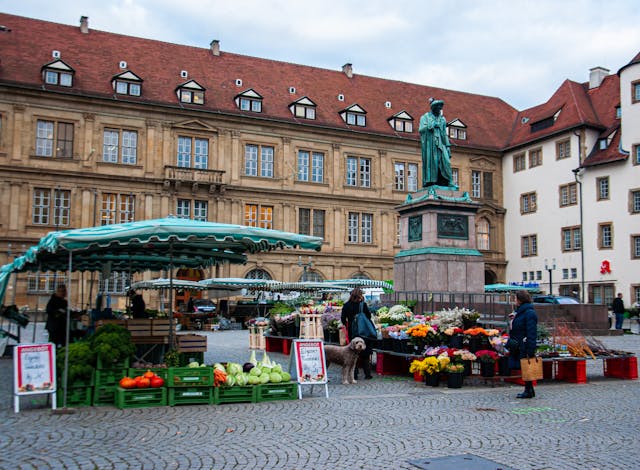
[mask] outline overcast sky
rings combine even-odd
[[[342,1],[264,0],[58,0],[0,0],[0,11],[77,26],[81,15],[88,16],[90,28],[206,48],[212,39],[219,39],[223,51],[337,70],[348,62],[353,64],[354,73],[398,80],[499,97],[519,110],[545,102],[564,80],[587,81],[589,68],[603,66],[615,73],[640,51],[640,3],[636,0],[394,0]]]

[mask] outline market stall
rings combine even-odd
[[[321,250],[322,238],[307,236],[253,227],[207,222],[171,217],[159,219],[52,232],[43,237],[37,245],[28,249],[26,253],[12,262],[0,268],[0,299],[3,299],[9,277],[13,272],[36,271],[96,271],[101,270],[131,272],[168,270],[170,274],[170,293],[172,289],[173,268],[178,266],[199,268],[221,263],[245,263],[247,254],[286,248]],[[67,371],[66,360],[62,382],[66,395]],[[169,328],[169,345],[174,343],[173,329]],[[66,325],[70,324],[70,305],[67,310]],[[71,284],[67,289],[71,299]],[[173,313],[170,308],[169,318],[171,321]]]

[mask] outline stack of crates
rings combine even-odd
[[[247,385],[245,386],[219,387],[214,387],[214,397],[213,402],[214,404],[235,403],[254,403],[257,401],[256,397],[257,385]]]
[[[167,406],[167,387],[149,388],[127,389],[117,387],[116,391],[115,402],[116,406],[121,409],[130,408],[137,408],[161,406]]]
[[[638,379],[638,372],[637,357],[633,356],[628,357],[610,358],[603,360],[604,376],[608,377],[632,380]]]
[[[213,373],[213,367],[197,367],[193,368],[185,367],[171,367],[168,371],[168,377],[166,383],[168,390],[168,404],[171,406],[187,404],[210,404],[214,403]]]
[[[66,405],[70,407],[91,406],[93,398],[94,383],[95,377],[95,371],[93,371],[90,378],[83,380],[76,379],[73,383],[69,383],[67,387]],[[56,395],[57,407],[64,407],[64,389],[63,378],[59,376]]]
[[[93,406],[107,405],[111,405],[115,404],[116,392],[120,379],[126,376],[128,372],[129,362],[128,358],[121,362],[105,364],[98,356],[97,367],[95,373],[95,386],[93,394]]]

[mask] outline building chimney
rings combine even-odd
[[[211,41],[210,46],[210,50],[213,56],[218,56],[220,55],[220,41],[216,39],[215,39]]]
[[[342,71],[348,78],[352,78],[353,77],[353,73],[352,64],[351,63],[347,63],[342,66]]]
[[[87,34],[89,31],[89,27],[88,22],[89,18],[86,16],[81,16],[80,21],[80,29],[82,33]]]
[[[610,70],[603,67],[598,66],[590,69],[589,80],[589,89],[596,88],[600,86],[605,77],[609,75]]]

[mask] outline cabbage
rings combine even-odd
[[[228,375],[226,380],[225,383],[226,386],[230,386],[230,387],[235,385],[235,377],[231,375]]]
[[[249,375],[248,380],[248,384],[252,385],[256,385],[260,383],[260,379],[259,376],[253,375]]]
[[[228,362],[226,370],[227,374],[232,375],[236,375],[243,372],[243,368],[240,364],[236,363]]]
[[[282,372],[282,368],[280,364],[274,363],[274,365],[272,369],[272,372],[280,373]]]
[[[252,350],[250,356],[249,360],[246,362],[249,362],[253,364],[254,366],[257,365],[256,352],[256,350]]]
[[[201,363],[199,367],[207,367],[206,364],[202,363],[202,365]]]
[[[250,375],[253,376],[260,376],[262,373],[261,369],[258,367],[253,367],[249,372]]]
[[[281,373],[282,377],[282,381],[284,382],[288,382],[291,381],[291,374],[290,374],[287,372],[283,372]]]
[[[200,367],[200,364],[196,361],[192,361],[194,362],[190,362],[188,365],[189,368],[196,368]]]
[[[239,386],[243,386],[247,384],[247,379],[243,373],[240,373],[235,376],[236,385]]]
[[[214,369],[216,369],[221,370],[221,371],[226,373],[226,368],[220,363],[216,363],[213,365]]]
[[[272,364],[268,356],[266,351],[264,351],[263,356],[259,364],[259,365],[268,367],[272,367]]]
[[[265,384],[269,382],[270,378],[269,374],[264,374],[264,373],[258,377],[260,384]]]
[[[277,383],[282,382],[282,375],[276,372],[272,372],[269,376],[269,379],[271,383]]]

